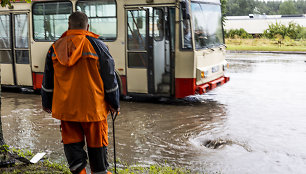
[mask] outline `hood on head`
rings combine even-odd
[[[56,41],[53,45],[56,59],[63,65],[66,66],[73,66],[82,56],[82,55],[84,48],[85,42],[87,42],[88,41],[86,37],[87,36],[98,38],[99,36],[87,31],[83,30],[68,30],[62,35],[60,39]]]

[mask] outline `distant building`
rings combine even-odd
[[[263,15],[251,14],[248,16],[227,16],[225,21],[225,25],[224,29],[226,30],[243,28],[245,30],[250,34],[261,34],[268,28],[270,24],[275,24],[276,22],[282,24],[287,25],[291,22],[293,22],[302,26],[306,27],[306,14],[302,15]]]

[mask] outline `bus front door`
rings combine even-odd
[[[128,10],[127,13],[127,53],[127,82],[127,89],[129,93],[139,93],[148,94],[148,58],[149,54],[148,41],[149,37],[148,24],[148,10]]]
[[[31,86],[33,85],[30,61],[29,40],[29,22],[28,13],[10,13],[8,14],[0,14],[0,55],[1,77],[1,84],[5,85],[22,86]]]
[[[174,11],[174,9],[170,10],[166,7],[152,7],[139,10],[128,10],[127,13],[127,88],[129,93],[138,93],[162,95],[169,96],[171,93],[171,84],[172,80],[171,67],[171,42],[171,37],[170,30],[174,30],[174,25],[170,25],[170,17],[174,19],[174,15],[168,11]]]

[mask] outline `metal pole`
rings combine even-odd
[[[115,138],[115,120],[118,114],[118,112],[115,113],[115,116],[113,112],[111,112],[111,115],[113,123],[113,139],[114,153],[114,162],[115,170],[115,174],[117,173],[116,168],[116,153]]]

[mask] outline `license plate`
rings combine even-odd
[[[219,66],[216,66],[212,67],[212,73],[218,72],[219,70]]]

